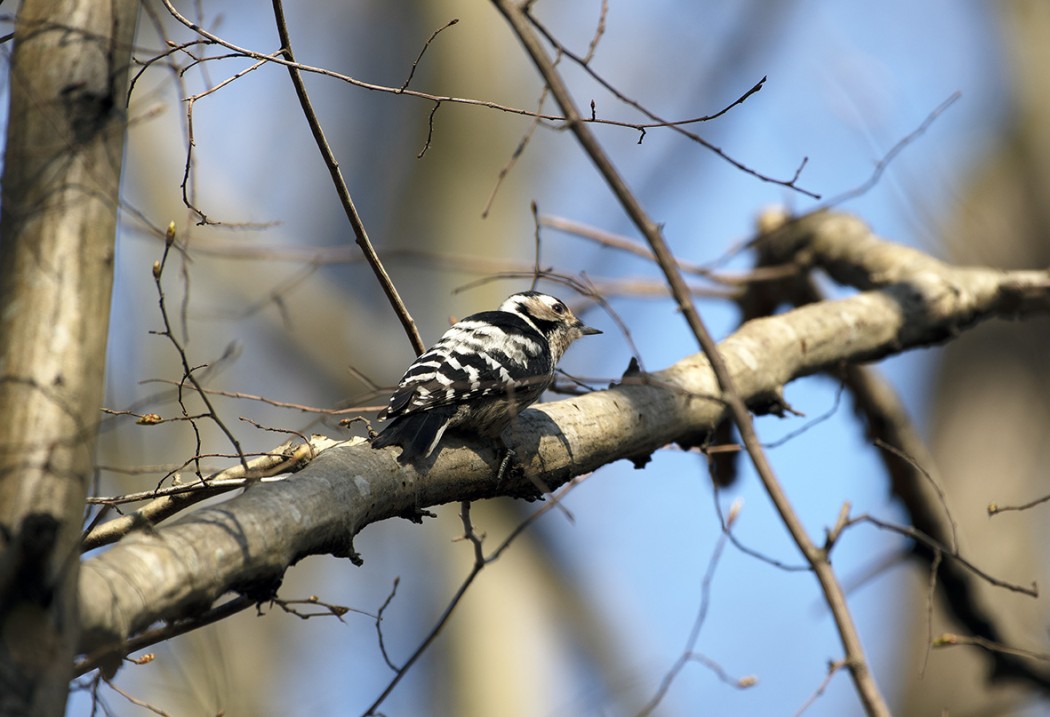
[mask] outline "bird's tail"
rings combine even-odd
[[[455,407],[450,406],[397,417],[381,432],[376,437],[371,444],[373,449],[377,449],[395,445],[402,447],[402,451],[398,458],[398,463],[405,464],[420,458],[428,457],[440,441],[455,411]]]

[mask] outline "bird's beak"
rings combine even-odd
[[[589,335],[602,334],[603,332],[599,330],[585,325],[581,322],[578,328],[583,335]]]

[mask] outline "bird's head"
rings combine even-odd
[[[498,309],[516,315],[531,325],[547,339],[554,362],[558,362],[566,350],[575,340],[586,335],[601,334],[601,331],[587,326],[575,316],[565,303],[553,296],[533,291],[515,293],[507,298]]]

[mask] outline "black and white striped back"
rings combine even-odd
[[[497,310],[474,314],[454,324],[433,347],[417,358],[405,373],[387,406],[379,415],[380,420],[394,419],[373,442],[373,449],[397,444],[404,448],[399,459],[402,463],[430,455],[448,427],[492,438],[498,437],[518,413],[539,398],[552,382],[557,361],[575,338],[598,331],[585,326],[557,298],[537,292],[524,292],[510,296]]]

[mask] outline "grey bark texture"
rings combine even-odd
[[[103,387],[120,174],[123,149],[128,67],[137,9],[135,0],[26,0],[18,11],[10,73],[10,104],[0,221],[0,402],[5,414],[0,426],[0,715],[61,715],[64,711],[73,654],[78,638],[77,581],[84,502],[93,468],[93,452]]]
[[[448,441],[423,473],[396,465],[393,451],[375,451],[360,440],[328,449],[298,473],[276,483],[257,483],[240,496],[152,530],[130,534],[105,553],[83,562],[81,580],[82,653],[120,650],[124,640],[158,620],[176,620],[197,615],[230,590],[265,599],[277,585],[286,567],[309,554],[326,553],[356,558],[350,541],[367,524],[395,516],[414,517],[421,509],[446,502],[535,493],[539,485],[551,491],[576,476],[621,458],[643,463],[649,453],[672,442],[692,444],[718,424],[726,410],[707,359],[697,353],[653,374],[631,373],[610,389],[546,404],[522,414],[510,439],[523,473],[494,485],[495,454]],[[1043,271],[1011,272],[951,267],[914,250],[879,240],[856,218],[839,214],[817,214],[789,223],[761,239],[822,267],[841,281],[867,290],[845,299],[809,305],[778,316],[750,321],[719,345],[742,397],[754,408],[774,406],[786,382],[840,363],[874,359],[913,347],[937,343],[984,319],[1050,313],[1050,275]]]

